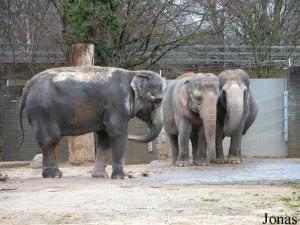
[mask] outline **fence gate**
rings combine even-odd
[[[258,108],[258,115],[253,125],[243,137],[242,142],[242,156],[256,156],[279,157],[284,157],[288,156],[288,145],[285,139],[286,135],[284,127],[285,116],[287,117],[287,110],[284,106],[285,93],[287,89],[287,80],[283,78],[279,79],[251,79],[251,84],[254,96],[257,102]],[[223,144],[225,157],[228,155],[230,140],[229,138],[225,138]],[[192,156],[191,145],[190,143],[190,156]],[[171,152],[168,148],[168,155],[171,156]],[[168,80],[167,84],[169,85],[172,81]]]
[[[286,157],[288,154],[288,146],[287,141],[285,138],[286,135],[284,127],[285,117],[287,120],[287,109],[284,105],[285,97],[285,92],[287,89],[287,80],[283,78],[279,79],[251,79],[251,84],[254,96],[257,102],[258,110],[258,115],[253,125],[249,129],[246,135],[243,136],[242,141],[242,156],[256,156],[279,157]],[[229,147],[229,137],[224,142],[224,151],[227,154]]]

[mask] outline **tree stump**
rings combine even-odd
[[[80,164],[86,161],[95,161],[95,150],[94,133],[89,133],[87,134],[68,138],[69,146],[69,159],[70,163],[75,164]],[[75,44],[71,46],[70,57],[70,66],[94,66],[94,44]]]

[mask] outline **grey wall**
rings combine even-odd
[[[259,112],[255,122],[254,123],[242,140],[242,155],[247,156],[259,156],[286,157],[288,154],[288,147],[287,143],[284,139],[283,126],[284,112],[283,108],[284,92],[287,88],[287,79],[251,79],[251,84],[254,96],[257,102]],[[229,141],[227,137],[224,143],[224,150],[227,154],[229,146]]]
[[[31,128],[27,120],[25,109],[23,112],[24,138],[24,142],[19,149],[16,149],[16,146],[20,139],[21,130],[19,126],[18,115],[19,96],[21,96],[22,86],[2,86],[0,91],[1,109],[1,116],[3,140],[3,145],[2,160],[7,161],[24,161],[31,160],[36,154],[41,152],[41,150],[37,144]],[[67,141],[65,137],[60,143],[59,148],[58,161],[62,162],[68,160]]]
[[[283,93],[286,89],[287,83],[286,79],[252,79],[252,88],[258,104],[259,111],[258,118],[248,132],[243,138],[242,143],[242,154],[245,156],[282,156],[284,157],[288,155],[288,146],[283,137]],[[32,133],[31,128],[28,123],[24,112],[23,117],[25,132],[25,141],[18,152],[15,147],[19,139],[20,132],[17,117],[18,97],[20,93],[12,96],[5,92],[6,98],[0,96],[2,111],[3,150],[2,155],[3,160],[30,160],[37,153],[41,151],[37,145]],[[158,149],[154,143],[152,152],[149,152],[148,144],[141,144],[128,142],[126,158],[126,164],[131,164],[148,163],[158,158]],[[129,132],[139,134],[147,132],[147,127],[140,121],[135,119],[130,121]],[[68,159],[67,140],[64,140],[60,146],[60,161],[65,161]],[[224,150],[227,155],[228,149],[228,138],[224,142]]]
[[[41,150],[37,143],[32,131],[32,129],[27,120],[26,110],[23,111],[24,139],[24,143],[17,151],[16,146],[20,138],[20,129],[18,119],[18,106],[23,86],[2,86],[0,90],[0,134],[2,134],[0,145],[0,151],[1,149],[1,142],[3,142],[2,152],[0,152],[0,160],[7,161],[14,161],[31,160],[36,154],[41,152]],[[152,142],[151,152],[149,149],[148,144],[137,143],[129,141],[127,146],[126,159],[126,164],[135,164],[148,163],[158,158],[158,150],[157,139]],[[132,119],[129,123],[129,132],[133,134],[142,134],[147,133],[147,128],[144,122],[137,119]],[[58,161],[63,162],[68,160],[68,142],[67,137],[64,137],[59,145]]]
[[[246,135],[243,136],[242,143],[242,156],[256,156],[279,157],[286,157],[288,154],[288,146],[286,141],[284,141],[284,136],[283,121],[284,117],[283,113],[284,111],[283,107],[284,91],[287,90],[287,80],[278,78],[279,79],[251,79],[251,84],[254,96],[257,102],[259,112],[256,120],[252,126],[248,131]],[[223,144],[224,150],[224,154],[227,155],[229,147],[230,139],[225,137]],[[168,85],[173,81],[168,80],[166,85]],[[191,155],[191,143],[190,146],[190,157]],[[169,155],[171,155],[170,150],[169,151]]]

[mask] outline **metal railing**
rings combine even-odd
[[[3,63],[64,63],[66,60],[65,53],[64,55],[63,49],[64,47],[58,43],[57,45],[32,46],[28,45],[10,46],[12,45],[0,45],[0,62]]]

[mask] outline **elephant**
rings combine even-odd
[[[216,149],[217,163],[225,163],[222,143],[225,136],[230,137],[231,139],[227,163],[234,164],[239,164],[241,161],[241,143],[242,135],[244,135],[255,120],[258,112],[257,106],[250,87],[250,79],[248,74],[243,69],[237,69],[233,70],[225,70],[218,75],[220,87],[220,97],[217,106],[217,121],[216,144]]]
[[[65,67],[49,69],[38,74],[29,80],[23,89],[19,110],[19,119],[21,130],[21,139],[18,147],[22,144],[24,137],[22,118],[22,111],[26,108],[27,117],[35,135],[38,145],[42,148],[43,158],[43,164],[42,177],[61,177],[62,174],[58,167],[56,159],[56,149],[58,144],[63,136],[76,136],[95,131],[97,141],[96,162],[92,173],[92,177],[109,177],[106,171],[109,149],[112,149],[112,171],[111,178],[123,178],[127,176],[123,168],[127,139],[144,143],[152,141],[160,134],[162,127],[161,105],[162,99],[162,80],[159,74],[151,71],[142,70],[136,71],[125,70],[120,68],[91,66],[92,67]],[[149,129],[148,133],[144,135],[128,135],[128,121],[135,116],[138,117],[148,125]]]
[[[190,166],[189,157],[189,139],[191,139],[193,150],[193,163],[196,165],[206,165],[210,162],[214,162],[216,157],[215,142],[217,107],[217,102],[219,95],[219,84],[218,79],[213,73],[187,73],[189,74],[184,74],[172,82],[164,94],[162,106],[163,120],[164,127],[172,150],[172,164],[176,166]]]

